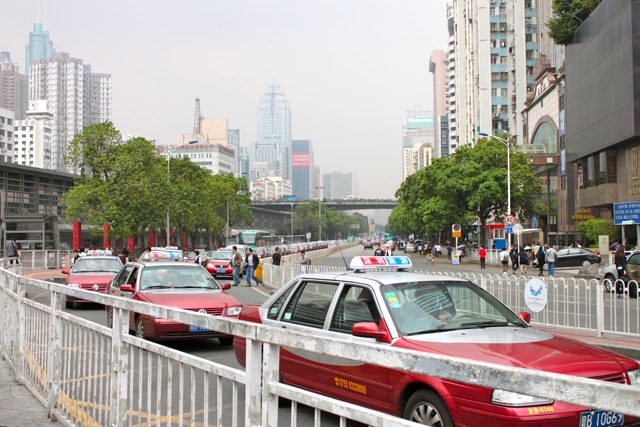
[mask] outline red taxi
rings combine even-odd
[[[160,305],[195,311],[216,316],[237,317],[242,307],[241,303],[234,297],[226,292],[232,286],[228,284],[219,284],[200,264],[181,262],[173,262],[170,254],[159,252],[154,257],[141,261],[127,263],[110,283],[107,290],[109,294]],[[204,338],[218,338],[221,344],[230,345],[233,340],[233,336],[220,332],[132,312],[129,326],[137,337],[158,340],[170,340]],[[113,309],[107,306],[107,323],[111,328],[113,324]]]
[[[212,253],[208,259],[206,267],[207,271],[214,277],[223,277],[221,276],[229,277],[233,277],[233,271],[232,260],[234,255],[233,251],[229,250],[217,250]]]
[[[68,275],[64,284],[71,288],[95,291],[101,293],[105,293],[110,280],[119,272],[123,265],[120,259],[108,250],[88,250],[85,255],[78,258],[70,269],[62,269],[62,273]],[[74,307],[74,303],[79,302],[89,302],[67,295],[65,303],[65,307],[69,309]]]
[[[411,268],[410,258],[402,256],[382,257],[355,257],[351,264],[352,272],[302,274],[284,286],[260,306],[247,306],[242,309],[239,319],[324,337],[349,339],[355,342],[371,343],[481,361],[640,386],[640,366],[633,360],[608,350],[536,330],[528,324],[530,317],[528,313],[516,314],[480,287],[465,279],[402,271]],[[537,397],[431,377],[290,348],[281,348],[280,374],[283,382],[329,396],[431,426],[443,427],[464,426],[593,426],[636,425],[637,419],[620,414],[572,405]],[[237,361],[244,366],[246,346],[245,338],[235,337],[234,346]],[[371,267],[394,267],[399,271],[369,271]]]

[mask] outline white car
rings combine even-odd
[[[629,297],[637,299],[640,276],[640,251],[625,252],[627,259],[627,276],[629,277],[630,281],[628,285],[628,289]],[[608,292],[612,292],[616,286],[616,282],[619,280],[617,269],[615,263],[604,268],[601,275],[605,287]]]

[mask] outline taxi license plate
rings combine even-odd
[[[192,325],[189,328],[189,332],[200,332],[205,331],[208,329]]]
[[[223,274],[225,273],[225,269],[221,268],[217,270],[218,275],[219,274]]]
[[[589,411],[581,413],[579,427],[601,427],[620,426],[624,424],[624,415],[622,414],[609,411]]]

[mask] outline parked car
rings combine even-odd
[[[557,250],[557,259],[555,265],[556,268],[569,267],[581,267],[586,260],[591,264],[599,264],[601,260],[599,253],[594,253],[586,249],[577,247],[567,248]],[[547,270],[547,264],[545,264],[544,269]]]
[[[404,249],[403,249],[405,253],[415,253],[416,251],[416,247],[414,243],[412,242],[408,242],[404,245]]]
[[[88,250],[85,255],[78,258],[70,269],[62,269],[62,273],[67,275],[65,283],[68,287],[77,289],[90,290],[101,293],[105,293],[109,283],[121,269],[123,264],[118,256],[113,255],[111,251],[105,250]],[[65,301],[65,307],[69,309],[74,307],[74,303],[88,302],[68,295]]]
[[[628,289],[629,297],[634,298],[638,298],[638,290],[640,279],[640,251],[630,251],[625,253],[627,257],[627,275],[629,279],[636,282],[628,284]],[[614,291],[613,290],[616,285],[616,282],[619,278],[616,266],[617,265],[613,264],[606,267],[602,270],[601,276],[604,280],[603,283],[608,292]]]
[[[239,319],[326,338],[346,339],[356,342],[407,349],[430,353],[622,383],[640,386],[640,366],[636,361],[606,349],[536,330],[529,325],[530,315],[525,312],[516,314],[486,291],[466,279],[401,271],[368,271],[371,267],[394,263],[401,269],[411,268],[410,257],[359,257],[351,261],[351,271],[342,273],[312,273],[300,275],[281,288],[263,304],[243,307]],[[348,402],[428,425],[451,427],[455,425],[513,427],[527,425],[561,426],[595,425],[597,417],[614,419],[621,424],[633,422],[635,418],[516,393],[406,372],[381,366],[363,364],[344,358],[310,354],[306,351],[283,347],[280,352],[280,374],[282,382]],[[245,338],[235,337],[234,350],[238,362],[245,366]]]
[[[171,257],[165,259],[157,258],[146,261],[139,261],[127,263],[110,283],[107,292],[111,295],[124,297],[159,305],[189,310],[212,315],[236,318],[243,305],[234,297],[225,291],[231,288],[230,283],[220,284],[199,264],[182,262],[173,262]],[[204,338],[218,338],[221,344],[231,345],[233,337],[228,334],[136,313],[131,313],[129,327],[137,337],[156,340],[170,340]],[[113,327],[113,307],[106,307],[108,327]]]

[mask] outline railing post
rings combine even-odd
[[[263,348],[262,397],[262,412],[263,416],[261,425],[267,427],[278,427],[278,396],[271,393],[270,384],[279,382],[279,372],[280,346],[273,344],[265,343]]]
[[[110,399],[111,408],[109,418],[110,425],[114,427],[128,425],[126,421],[126,416],[128,405],[128,364],[129,348],[123,341],[123,336],[128,335],[129,323],[129,311],[118,308],[113,308],[112,341],[112,365]]]
[[[252,427],[262,427],[262,363],[262,344],[259,340],[251,339],[246,339],[246,365],[245,403],[245,425]]]
[[[56,292],[51,292],[50,310],[49,339],[49,357],[48,364],[50,368],[48,371],[49,390],[47,399],[48,403],[48,413],[51,420],[56,421],[55,412],[59,406],[60,388],[60,382],[62,375],[62,323],[57,313],[61,308],[62,302],[66,297]]]
[[[604,286],[601,281],[596,281],[596,297],[595,295],[596,303],[596,335],[598,338],[602,338],[604,327],[604,296],[605,298]]]

